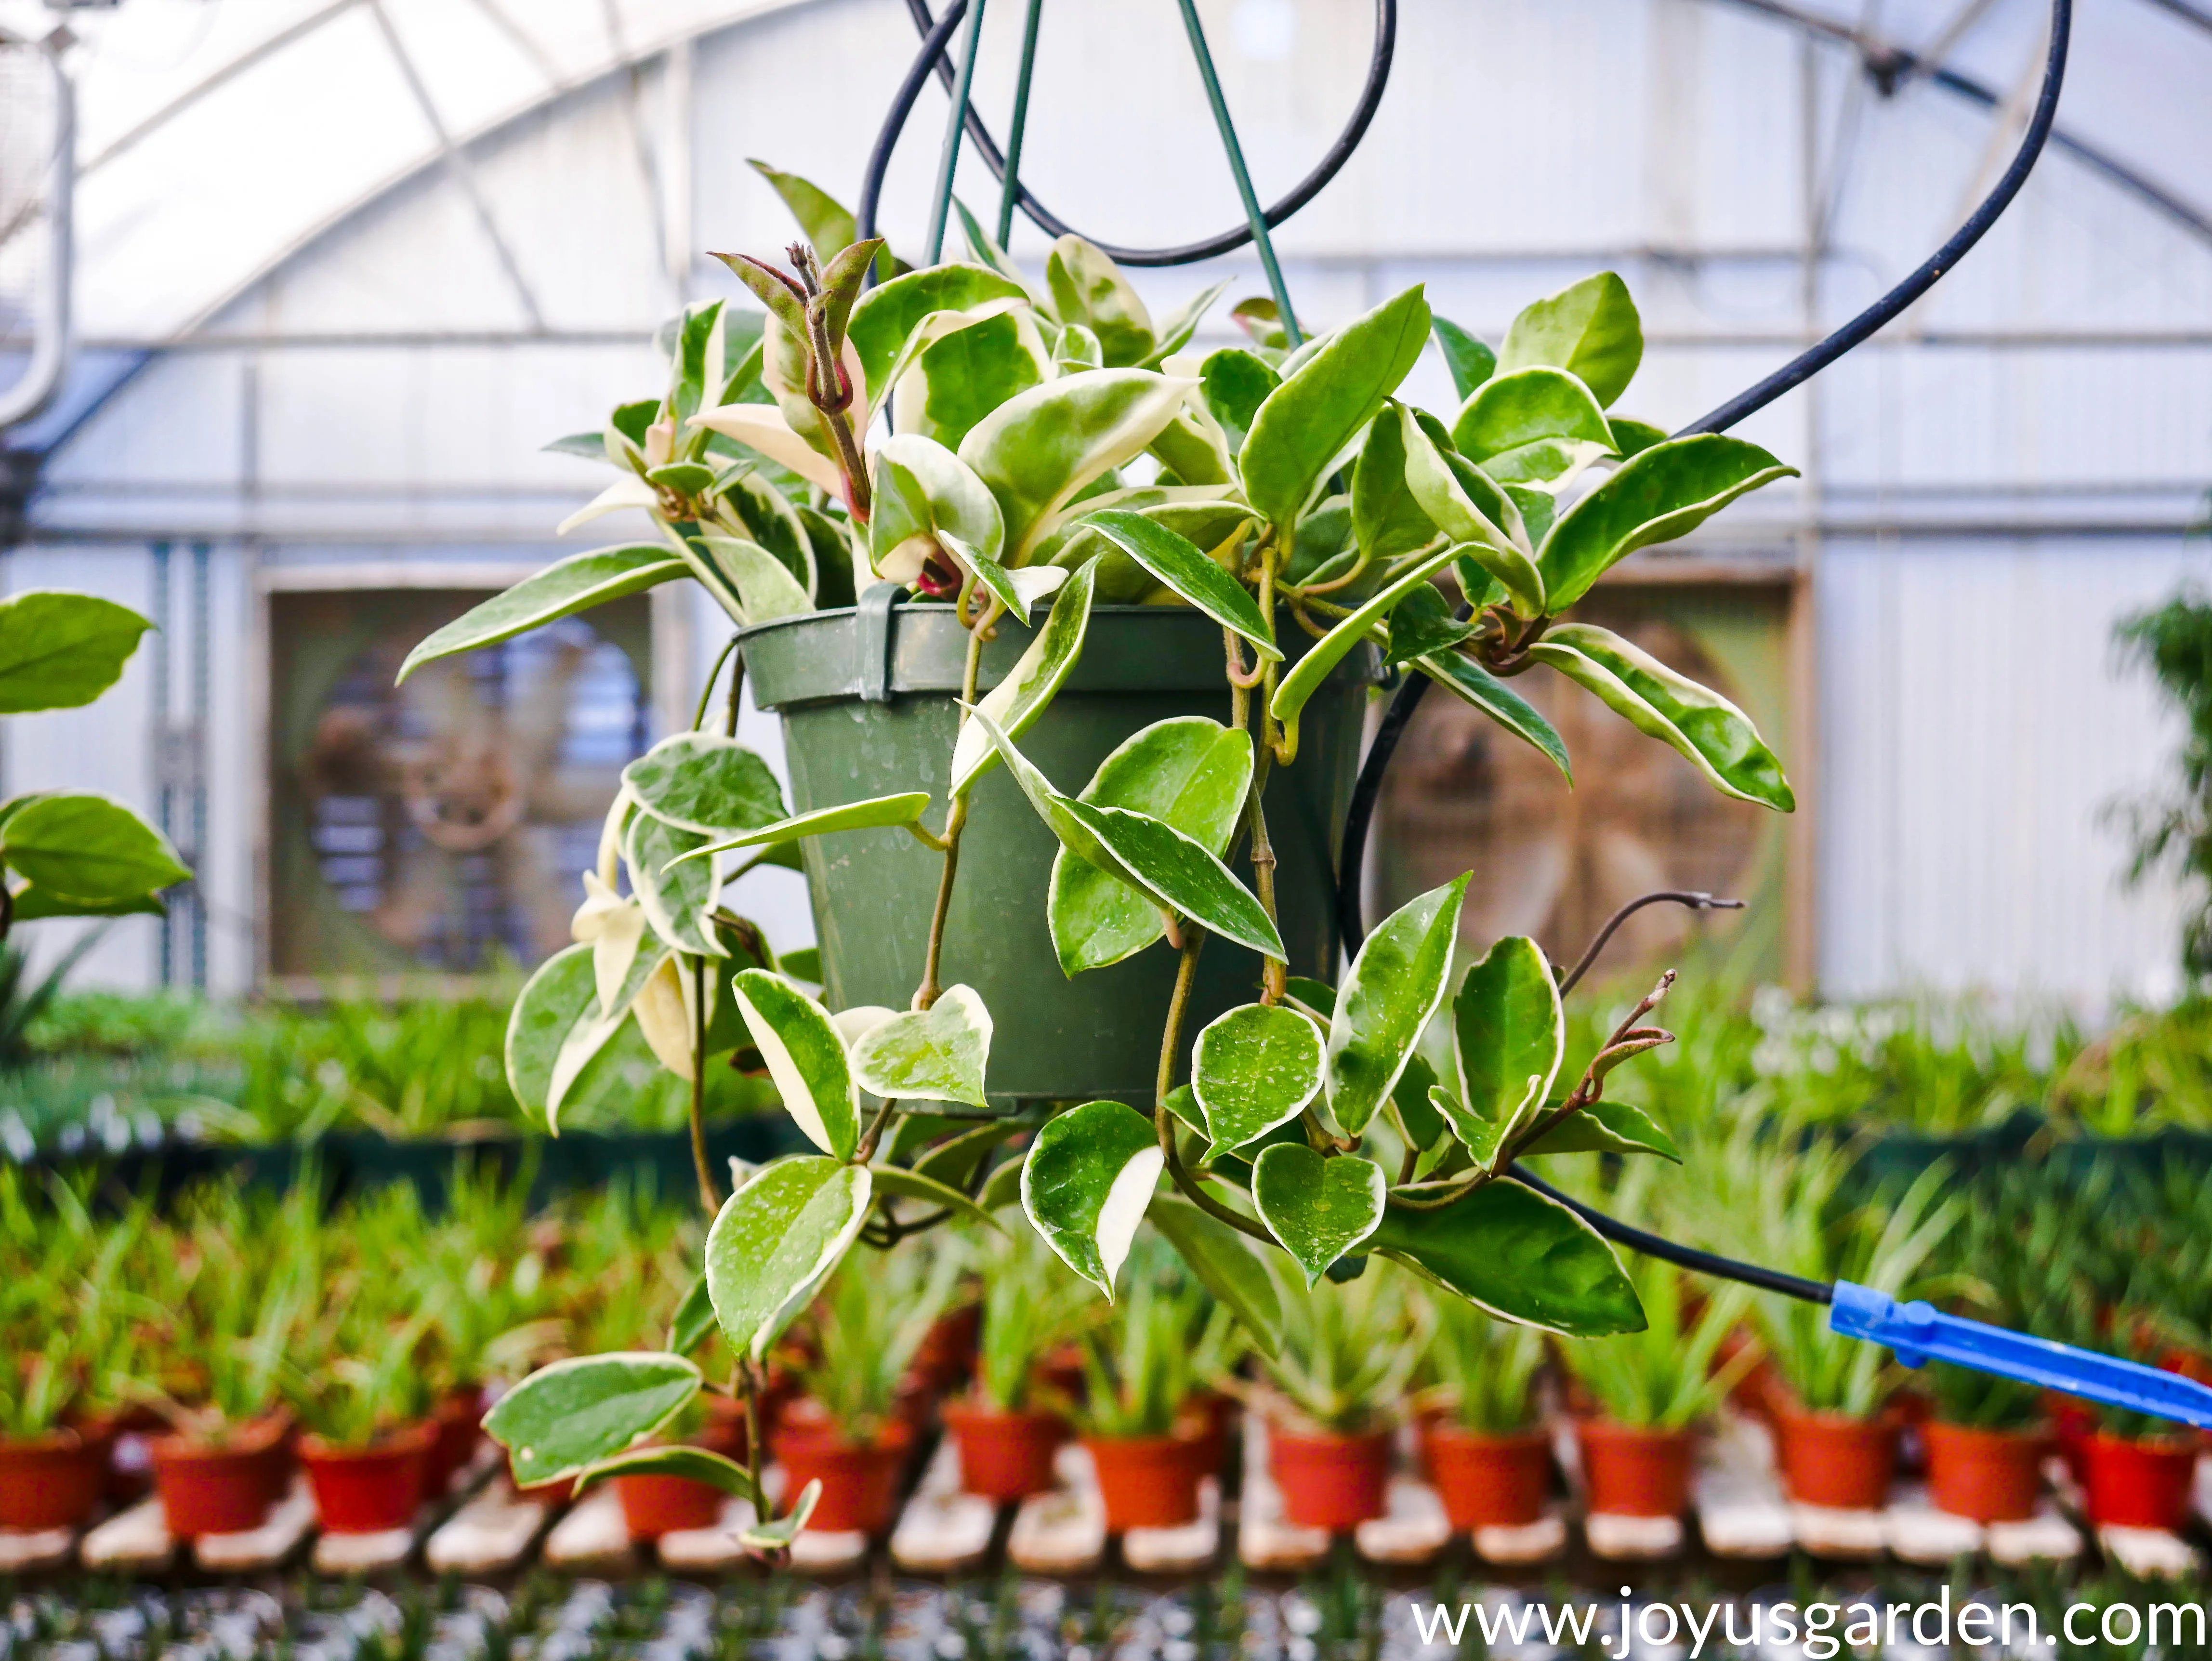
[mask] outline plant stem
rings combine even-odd
[[[692,958],[694,1017],[692,1040],[692,1074],[689,1117],[691,1145],[702,1206],[710,1220],[720,1212],[721,1202],[708,1150],[704,1120],[706,1068],[708,960],[703,955]]]
[[[738,647],[738,636],[734,631],[717,657],[702,686],[691,730],[697,731],[702,729],[715,684],[723,667]]]
[[[1156,1084],[1155,1129],[1167,1169],[1178,1191],[1205,1212],[1240,1232],[1271,1245],[1275,1240],[1263,1228],[1206,1194],[1183,1165],[1176,1141],[1175,1118],[1168,1106],[1196,964],[1207,934],[1194,922],[1186,922],[1176,980],[1164,1031]]]
[[[944,864],[926,948],[923,978],[912,1000],[911,1007],[923,1011],[933,1006],[940,991],[939,975],[943,939],[957,873],[960,840],[968,818],[969,798],[963,794],[952,801],[940,839],[944,847]],[[965,727],[969,709],[975,702],[981,654],[987,631],[994,620],[999,608],[993,603],[969,630],[959,726]]]
[[[743,657],[739,655],[732,667],[726,700],[723,735],[726,738],[734,739],[738,725],[744,674],[744,664]],[[732,645],[737,642],[733,636]]]

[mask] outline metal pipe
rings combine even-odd
[[[21,378],[0,394],[0,433],[36,417],[50,406],[61,388],[70,356],[73,272],[73,202],[76,178],[76,112],[74,86],[60,61],[60,46],[52,35],[39,46],[52,80],[55,102],[55,131],[50,161],[46,213],[49,242],[46,283],[28,362]]]

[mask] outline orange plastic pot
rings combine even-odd
[[[1048,1413],[997,1409],[970,1401],[947,1402],[943,1410],[944,1422],[957,1445],[963,1490],[1005,1504],[1048,1490],[1054,1486],[1054,1455],[1068,1433],[1066,1425],[1055,1415]]]
[[[1687,1505],[1693,1452],[1693,1433],[1687,1430],[1661,1431],[1630,1427],[1595,1418],[1579,1421],[1575,1427],[1590,1513],[1635,1517],[1678,1517]]]
[[[2092,1524],[2180,1532],[2188,1521],[2198,1446],[2194,1438],[2169,1437],[2130,1439],[2100,1432],[2089,1437],[2084,1445],[2086,1507]]]
[[[249,1530],[260,1525],[289,1484],[290,1468],[290,1427],[288,1419],[273,1415],[240,1427],[220,1443],[179,1434],[152,1438],[149,1451],[168,1534],[178,1539]]]
[[[1880,1510],[1887,1506],[1895,1468],[1899,1427],[1896,1416],[1886,1413],[1869,1419],[1836,1412],[1808,1410],[1792,1404],[1778,1407],[1776,1415],[1779,1461],[1784,1488],[1792,1500],[1808,1506],[1845,1511]]]
[[[0,1529],[29,1531],[76,1528],[88,1520],[105,1494],[112,1435],[109,1426],[102,1424],[63,1428],[45,1436],[0,1439]]]
[[[1932,1420],[1922,1428],[1931,1498],[1937,1510],[1983,1524],[2025,1520],[2035,1514],[2042,1488],[2041,1464],[2050,1439],[2046,1431],[1999,1431],[1959,1426]]]
[[[1108,1531],[1118,1534],[1137,1527],[1176,1527],[1197,1518],[1199,1470],[1191,1440],[1179,1436],[1085,1438],[1084,1445],[1091,1455],[1106,1513]]]
[[[311,1434],[301,1439],[299,1451],[316,1504],[320,1525],[325,1532],[340,1535],[380,1533],[408,1527],[425,1499],[427,1477],[437,1452],[441,1432],[438,1422],[431,1421],[392,1431],[366,1447],[343,1447]]]
[[[1540,1519],[1550,1486],[1551,1445],[1548,1434],[1540,1430],[1500,1435],[1481,1433],[1443,1419],[1429,1425],[1425,1440],[1430,1475],[1455,1531],[1466,1532],[1482,1528],[1523,1526]]]
[[[901,1476],[915,1433],[903,1419],[889,1420],[872,1441],[852,1442],[819,1416],[790,1414],[769,1442],[787,1473],[787,1493],[794,1497],[809,1482],[819,1477],[823,1489],[808,1527],[816,1532],[883,1533],[894,1520]]]
[[[1388,1430],[1351,1435],[1297,1432],[1270,1425],[1270,1469],[1282,1496],[1285,1518],[1294,1525],[1343,1533],[1385,1512],[1394,1437]]]
[[[720,1523],[725,1498],[720,1491],[706,1483],[684,1477],[656,1473],[639,1473],[611,1478],[632,1539],[655,1540],[668,1533],[713,1528]]]

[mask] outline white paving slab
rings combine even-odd
[[[1379,1565],[1413,1566],[1425,1564],[1435,1558],[1450,1541],[1452,1531],[1442,1500],[1432,1487],[1409,1475],[1394,1475],[1387,1494],[1386,1515],[1361,1523],[1354,1532],[1355,1545],[1361,1556]]]
[[[897,1523],[889,1545],[893,1561],[901,1568],[920,1573],[950,1573],[976,1566],[987,1556],[997,1522],[997,1507],[989,1499],[961,1492],[957,1447],[953,1438],[946,1434],[940,1441]]]
[[[145,1500],[90,1530],[81,1544],[80,1557],[85,1568],[95,1570],[150,1571],[166,1568],[175,1556],[176,1544],[167,1532],[161,1501],[157,1495]]]
[[[603,1486],[591,1491],[566,1512],[554,1526],[544,1542],[544,1557],[548,1566],[557,1568],[602,1567],[622,1568],[635,1566],[636,1557],[617,1495],[611,1487]]]
[[[1200,1479],[1198,1490],[1199,1515],[1190,1523],[1175,1527],[1132,1529],[1121,1536],[1121,1553],[1125,1564],[1139,1573],[1193,1573],[1210,1567],[1219,1555],[1222,1502],[1218,1480],[1210,1476]]]
[[[40,1571],[58,1567],[68,1561],[76,1550],[79,1531],[72,1527],[42,1530],[0,1530],[0,1575]]]
[[[314,1530],[317,1516],[314,1502],[304,1475],[297,1475],[288,1494],[273,1507],[261,1526],[252,1530],[202,1536],[194,1542],[193,1555],[200,1568],[210,1573],[247,1573],[276,1568],[289,1560]]]
[[[428,1568],[438,1574],[480,1575],[501,1573],[520,1566],[550,1523],[557,1507],[542,1501],[520,1498],[503,1477],[493,1481],[432,1533],[424,1550]]]

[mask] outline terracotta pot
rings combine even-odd
[[[771,1440],[772,1450],[787,1471],[787,1494],[795,1496],[809,1481],[819,1477],[824,1488],[808,1527],[817,1532],[883,1533],[894,1519],[901,1476],[915,1433],[903,1419],[890,1419],[872,1442],[850,1442],[832,1425],[795,1413],[789,1414]]]
[[[2180,1436],[2128,1439],[2099,1432],[2086,1442],[2086,1509],[2094,1524],[2181,1531],[2188,1521],[2198,1446],[2196,1439]]]
[[[441,1396],[433,1410],[432,1421],[437,1430],[436,1440],[424,1464],[423,1490],[427,1499],[444,1495],[455,1475],[468,1465],[482,1442],[480,1421],[485,1410],[480,1385],[455,1386]]]
[[[1200,1475],[1218,1475],[1225,1458],[1232,1419],[1238,1405],[1235,1398],[1218,1390],[1204,1390],[1192,1392],[1178,1418],[1177,1433],[1192,1443],[1192,1457]]]
[[[1430,1473],[1454,1530],[1464,1532],[1491,1526],[1520,1527],[1540,1520],[1551,1484],[1551,1439],[1541,1429],[1500,1435],[1470,1431],[1446,1419],[1431,1425],[1425,1439]]]
[[[1932,1420],[1922,1428],[1932,1500],[1938,1510],[1983,1524],[2024,1520],[2034,1516],[2042,1488],[2041,1463],[2050,1439],[2048,1430],[2000,1431],[1953,1425]]]
[[[711,1485],[688,1478],[657,1473],[639,1473],[611,1478],[631,1538],[638,1540],[656,1540],[667,1533],[713,1528],[720,1523],[725,1496]]]
[[[964,1384],[973,1374],[977,1358],[981,1313],[979,1304],[969,1303],[944,1313],[933,1325],[917,1349],[908,1372],[924,1395],[941,1395]]]
[[[321,1529],[337,1535],[379,1533],[408,1527],[426,1497],[426,1478],[439,1451],[442,1427],[434,1419],[390,1432],[366,1447],[343,1447],[312,1434],[301,1438],[299,1452],[315,1499]]]
[[[1083,1443],[1092,1457],[1110,1533],[1121,1533],[1136,1527],[1176,1527],[1197,1518],[1199,1473],[1192,1444],[1188,1439],[1173,1435],[1146,1437],[1089,1437]]]
[[[1297,1432],[1270,1424],[1269,1433],[1270,1469],[1282,1495],[1285,1517],[1292,1525],[1344,1532],[1385,1512],[1394,1437],[1388,1429],[1353,1435]]]
[[[76,1528],[87,1521],[105,1494],[112,1433],[110,1424],[102,1422],[59,1429],[42,1437],[0,1439],[0,1529],[31,1531]]]
[[[177,1540],[252,1530],[260,1524],[289,1485],[291,1459],[289,1421],[273,1415],[239,1427],[220,1444],[176,1433],[151,1439],[149,1449],[168,1533]]]
[[[1694,1439],[1691,1430],[1659,1431],[1630,1427],[1593,1417],[1576,1422],[1589,1510],[1593,1513],[1638,1517],[1678,1517],[1687,1504]]]
[[[1881,1510],[1887,1506],[1895,1466],[1898,1421],[1887,1412],[1869,1419],[1836,1412],[1808,1410],[1793,1405],[1780,1408],[1776,1419],[1778,1461],[1785,1488],[1792,1500],[1826,1509],[1853,1511]]]
[[[1011,1503],[1054,1487],[1054,1455],[1068,1433],[1063,1421],[1048,1412],[999,1410],[969,1399],[947,1402],[942,1410],[945,1427],[958,1445],[963,1490],[1001,1503]]]
[[[2043,1396],[2045,1409],[2051,1423],[2055,1445],[2072,1479],[2077,1485],[2086,1481],[2087,1456],[2086,1445],[2096,1431],[2095,1411],[2080,1399],[2047,1390]]]

